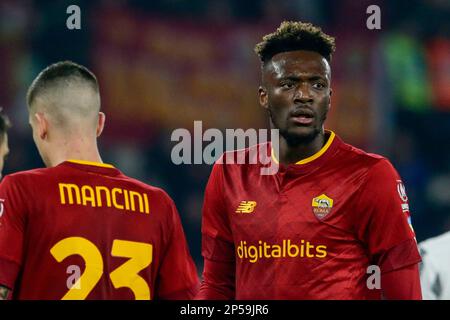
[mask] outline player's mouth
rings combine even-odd
[[[313,123],[314,121],[314,114],[311,110],[305,109],[301,109],[291,113],[290,117],[294,123],[301,125],[309,125]]]

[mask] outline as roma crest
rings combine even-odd
[[[324,194],[319,195],[319,196],[312,199],[312,205],[313,213],[315,214],[318,219],[322,219],[328,215],[331,211],[333,206],[333,199],[332,199]]]

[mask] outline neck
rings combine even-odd
[[[66,141],[63,143],[59,144],[59,147],[54,148],[54,152],[53,149],[47,159],[46,163],[48,167],[53,167],[65,161],[70,160],[79,160],[102,163],[101,157],[99,153],[96,141],[88,143],[82,140],[84,139],[80,139],[77,141]]]
[[[324,145],[326,141],[324,132],[322,131],[311,141],[307,143],[294,146],[290,146],[282,136],[280,139],[279,160],[281,164],[287,165],[291,164],[296,163],[313,155],[317,153]]]

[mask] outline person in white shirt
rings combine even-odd
[[[423,300],[450,300],[450,231],[449,231],[441,235],[425,240],[419,244],[420,251],[422,258],[422,262],[420,265],[420,274]]]

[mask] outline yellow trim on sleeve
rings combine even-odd
[[[114,168],[114,166],[110,164],[95,162],[80,160],[75,160],[71,159],[66,161],[78,164],[88,165],[101,167],[108,168]]]

